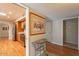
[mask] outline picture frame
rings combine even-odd
[[[46,26],[46,19],[45,18],[34,13],[30,12],[30,35],[36,35],[41,34],[45,34]]]

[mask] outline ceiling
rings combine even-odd
[[[22,7],[16,4],[10,3],[0,3],[0,20],[13,21],[14,21],[18,18],[23,16],[25,13],[25,9]]]
[[[63,4],[59,3],[25,3],[24,5],[29,7],[38,12],[39,12],[47,17],[52,20],[59,20],[65,18],[74,17],[75,16],[79,16],[79,4],[77,3],[72,4],[64,3]]]

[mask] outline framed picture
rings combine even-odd
[[[30,15],[30,34],[32,35],[41,34],[45,34],[46,24],[46,19],[38,15],[31,12]]]

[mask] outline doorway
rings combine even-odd
[[[63,23],[63,42],[64,46],[74,49],[78,49],[78,18],[74,18],[72,19],[64,20]]]

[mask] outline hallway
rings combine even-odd
[[[26,52],[25,53],[25,48],[22,46],[21,45],[18,41],[14,41],[6,39],[2,39],[2,41],[0,38],[0,56],[25,56]]]

